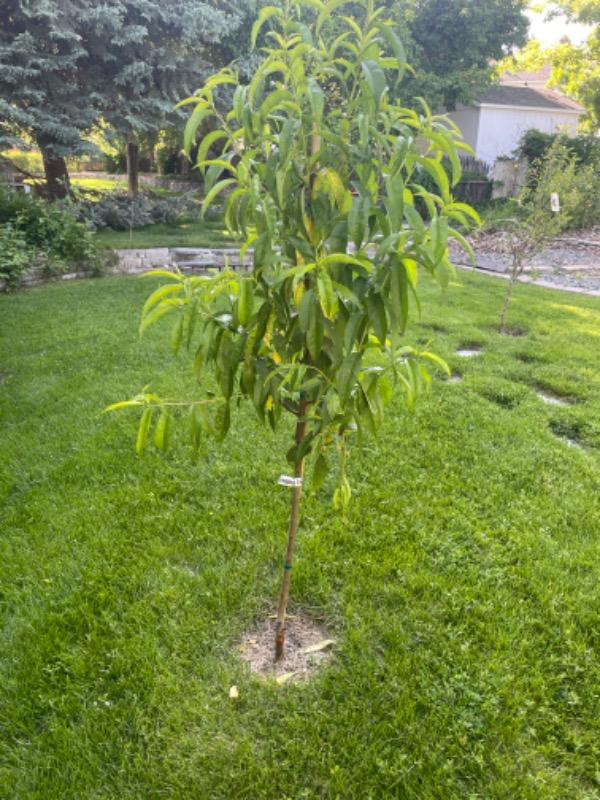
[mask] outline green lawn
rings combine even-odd
[[[115,231],[107,229],[95,233],[96,240],[104,247],[116,249],[132,249],[163,247],[231,247],[235,245],[224,229],[223,221],[203,221],[199,219],[187,219],[175,224],[156,224],[128,231]]]
[[[71,179],[71,185],[77,189],[102,193],[108,193],[118,191],[126,191],[127,185],[125,176],[115,176],[109,179],[103,178],[81,178],[75,177]]]
[[[161,392],[183,391],[188,384],[185,356],[173,362],[166,333],[158,329],[140,341],[135,330],[148,281],[120,278],[56,284],[0,298],[1,511],[0,522],[0,796],[5,800],[321,800],[591,800],[600,797],[600,591],[600,300],[518,286],[510,321],[528,330],[525,338],[500,337],[494,328],[504,283],[462,272],[445,299],[436,288],[423,287],[423,319],[410,330],[414,340],[428,341],[465,379],[453,384],[438,380],[412,417],[395,404],[380,435],[351,457],[352,505],[344,518],[331,510],[332,482],[304,504],[293,590],[295,605],[324,619],[340,642],[332,663],[308,685],[265,685],[247,675],[234,644],[277,595],[290,491],[277,486],[290,430],[272,434],[262,429],[247,408],[237,411],[226,443],[208,445],[195,465],[183,450],[134,456],[135,414],[100,415],[102,407],[151,383]],[[546,407],[535,395],[538,385],[578,400],[571,408]],[[465,361],[453,355],[457,345],[483,344],[484,355]],[[577,439],[583,448],[569,447],[556,434]],[[240,688],[237,703],[227,697],[232,683]]]

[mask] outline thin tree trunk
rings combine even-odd
[[[278,609],[275,646],[275,661],[279,660],[283,657],[285,638],[285,623],[290,587],[294,553],[298,527],[301,494],[302,490],[301,483],[304,473],[304,457],[295,466],[294,476],[299,480],[299,484],[292,488],[291,508],[288,533],[288,540]],[[295,443],[299,444],[305,439],[307,424],[305,417],[308,405],[307,401],[303,400],[299,405],[295,436]]]
[[[515,277],[512,273],[508,285],[507,290],[504,297],[503,304],[500,317],[500,322],[499,329],[501,333],[505,333],[505,324],[506,316],[512,294],[513,289],[515,281]]]
[[[132,198],[138,194],[139,186],[139,144],[135,141],[131,140],[127,142],[127,151],[126,155],[127,163],[128,191],[129,194]]]
[[[38,140],[38,145],[42,154],[46,183],[46,192],[48,199],[52,200],[63,199],[70,193],[70,180],[67,165],[65,159],[61,156],[57,154],[51,144]]]

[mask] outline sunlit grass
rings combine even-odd
[[[527,331],[525,338],[502,337],[496,329],[504,282],[464,273],[446,295],[422,285],[423,316],[412,324],[407,342],[425,344],[448,360],[460,383],[437,380],[412,417],[395,401],[380,436],[353,450],[350,467],[354,498],[346,517],[331,512],[332,477],[320,495],[304,498],[292,605],[324,619],[338,641],[332,664],[308,685],[266,686],[249,677],[236,653],[236,642],[277,596],[290,495],[276,482],[286,465],[291,425],[272,435],[245,406],[235,412],[231,434],[222,446],[208,441],[194,464],[178,427],[172,452],[134,456],[135,413],[101,415],[107,403],[130,396],[148,384],[169,395],[194,391],[187,355],[171,358],[167,331],[157,328],[141,341],[137,335],[139,310],[152,286],[148,279],[114,278],[48,286],[0,298],[0,613],[0,797],[10,800],[144,800],[148,798],[238,800],[388,800],[591,800],[598,797],[600,752],[599,575],[600,565],[600,352],[596,339],[577,327],[599,318],[600,299],[565,299],[564,294],[518,286],[508,322]],[[568,409],[543,405],[535,393],[541,385],[577,401]],[[485,351],[474,359],[459,359],[456,348],[477,341]],[[561,436],[576,437],[582,449],[567,447]],[[231,684],[239,687],[239,701],[228,699]]]
[[[232,240],[224,228],[222,220],[212,221],[203,221],[198,218],[193,220],[183,220],[174,224],[157,224],[126,231],[101,230],[95,234],[96,239],[102,246],[117,249],[136,249],[162,247],[233,247],[237,243]]]

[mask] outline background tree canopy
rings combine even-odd
[[[128,143],[130,192],[136,192],[137,154],[140,138],[156,138],[162,129],[181,129],[183,116],[173,110],[178,99],[192,93],[212,71],[234,61],[243,66],[248,56],[246,34],[262,7],[281,4],[281,0],[265,0],[259,4],[245,0],[109,0],[100,4],[91,0],[45,0],[44,4],[15,0],[1,0],[3,25],[0,31],[0,148],[25,140],[37,145],[43,154],[49,196],[62,196],[70,189],[65,157],[91,148],[85,138],[100,121],[119,140]],[[387,11],[404,45],[415,74],[407,73],[397,92],[402,103],[415,106],[415,97],[423,97],[434,109],[451,108],[458,102],[469,102],[492,78],[491,60],[505,57],[513,47],[524,44],[527,26],[523,0],[387,0]]]
[[[63,158],[86,149],[82,138],[100,120],[108,123],[116,133],[135,145],[140,134],[154,133],[175,121],[173,106],[181,96],[194,90],[213,69],[241,54],[235,39],[251,10],[245,0],[175,0],[165,4],[155,0],[108,0],[100,5],[90,0],[52,0],[32,5],[21,0],[3,0],[3,23],[0,34],[0,147],[10,145],[23,135],[34,142],[43,153],[50,196],[63,196],[68,189],[68,172]]]
[[[492,61],[505,57],[512,49],[525,43],[528,25],[525,10],[528,4],[522,0],[427,0],[397,0],[393,4],[394,16],[398,21],[407,45],[409,63],[416,69],[417,77],[407,75],[402,88],[410,97],[422,96],[434,107],[442,105],[451,110],[458,102],[467,102],[492,81]]]
[[[587,114],[582,126],[590,132],[595,132],[600,124],[600,0],[558,0],[558,2],[546,2],[545,7],[549,15],[562,13],[570,20],[593,26],[586,40],[581,45],[572,44],[567,37],[556,45],[549,48],[543,48],[538,41],[533,40],[511,60],[511,65],[524,69],[537,69],[548,63],[552,65],[551,85],[559,88],[582,104],[586,108]]]

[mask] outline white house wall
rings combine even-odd
[[[554,133],[562,130],[573,136],[576,133],[579,115],[577,111],[553,109],[531,109],[512,107],[496,107],[483,105],[478,108],[479,120],[475,149],[477,158],[493,165],[498,157],[509,157],[513,155],[525,131],[535,129],[545,133]]]
[[[480,113],[479,108],[473,107],[459,107],[448,115],[453,122],[461,129],[464,140],[469,145],[475,150],[477,145],[478,138],[479,118]]]

